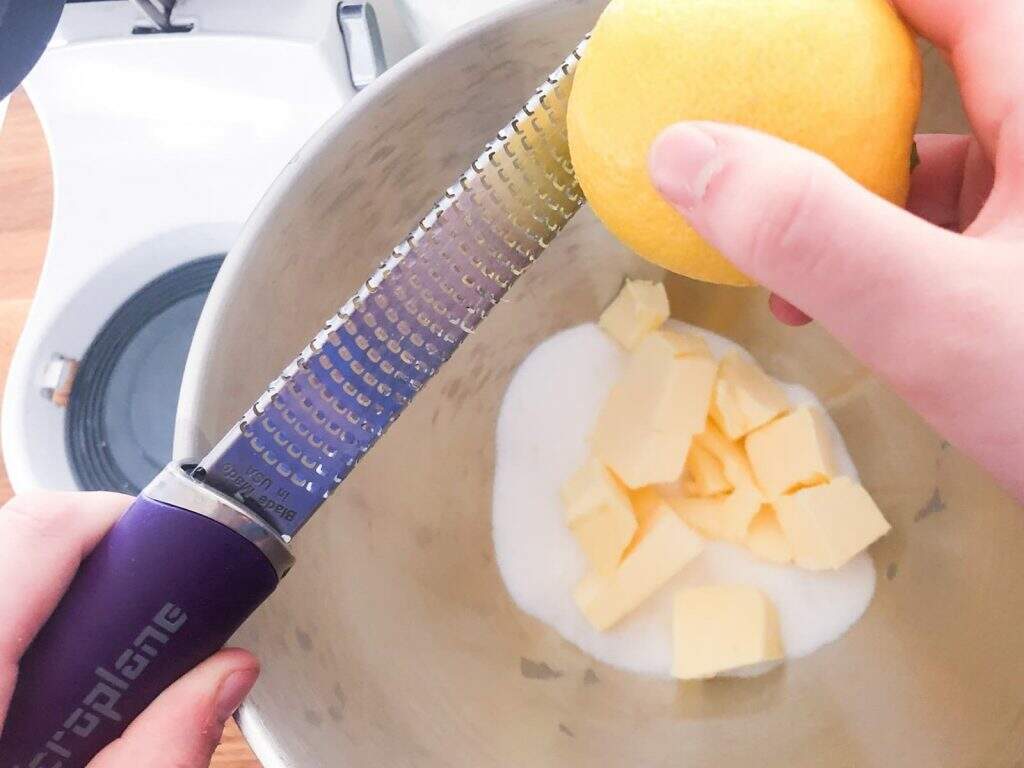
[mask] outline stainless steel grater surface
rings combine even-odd
[[[415,396],[581,207],[584,200],[571,166],[566,128],[566,110],[574,73],[586,40],[560,66],[416,228],[277,379],[194,471],[205,483],[240,500],[288,538],[296,533]]]

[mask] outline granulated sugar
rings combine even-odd
[[[705,551],[647,602],[606,633],[594,630],[576,606],[571,592],[587,570],[585,558],[565,523],[559,488],[587,456],[587,439],[601,405],[624,369],[626,354],[592,322],[561,332],[542,343],[526,358],[514,376],[503,401],[498,422],[493,511],[493,533],[497,563],[511,597],[522,610],[551,626],[570,642],[602,662],[637,673],[669,677],[672,659],[672,594],[681,586],[731,583],[752,585],[764,590],[778,609],[783,642],[788,659],[804,656],[840,637],[859,619],[871,601],[875,586],[875,570],[869,554],[862,553],[837,572],[815,572],[763,562],[742,548],[721,542],[708,542]],[[739,347],[726,338],[671,320],[666,328],[701,332],[716,356]],[[839,471],[855,479],[857,474],[837,428],[830,420]],[[808,390],[795,385],[784,385],[793,404],[821,404]]]

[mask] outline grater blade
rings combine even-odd
[[[412,399],[578,211],[584,200],[571,166],[566,127],[566,110],[575,69],[587,40],[583,40],[415,229],[273,383],[244,416],[200,463],[193,474],[204,483],[240,500],[288,539],[300,529]]]

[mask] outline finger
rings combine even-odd
[[[947,305],[947,294],[956,292],[958,273],[984,243],[945,231],[888,203],[864,189],[818,155],[769,136],[739,127],[693,122],[671,127],[657,139],[651,153],[651,173],[654,183],[704,237],[744,271],[820,323],[877,371],[902,373],[909,343],[930,345],[933,328],[922,320]]]
[[[962,186],[960,193],[959,210],[960,230],[967,232],[978,218],[983,208],[993,192],[995,173],[993,166],[978,143],[972,140],[968,150]]]
[[[811,322],[811,318],[794,306],[776,294],[772,294],[769,298],[769,307],[774,316],[781,322],[786,325],[795,326],[800,326],[805,325]]]
[[[907,209],[930,222],[954,231],[965,231],[975,220],[993,192],[995,171],[974,137],[942,134],[920,134],[914,139],[921,162],[913,173]]]
[[[957,75],[966,111],[989,160],[995,162],[1002,124],[1024,100],[1024,47],[1019,42],[1024,39],[1024,2],[1013,0],[895,0],[896,6],[914,27],[945,52]]]
[[[907,210],[938,226],[959,231],[974,219],[990,191],[992,174],[990,165],[978,149],[976,141],[971,136],[948,134],[919,134],[915,138],[919,162],[913,173]],[[800,326],[811,322],[811,318],[778,295],[772,294],[769,301],[769,306],[774,316],[785,325]],[[964,189],[965,171],[970,151],[973,171],[970,175],[970,188]],[[988,185],[984,184],[987,170]]]
[[[3,619],[3,630],[0,634],[0,723],[4,719],[14,687],[19,660],[66,590],[83,558],[89,553],[132,501],[131,497],[109,493],[70,493],[36,492],[17,496],[0,509],[0,615]]]
[[[958,235],[928,223],[866,191],[819,156],[775,138],[733,126],[693,123],[671,127],[656,140],[650,158],[652,181],[701,234],[742,269],[823,325],[834,337],[882,377],[943,435],[967,450],[1009,488],[1024,497],[1018,457],[1024,449],[1024,412],[1001,394],[1016,392],[1024,375],[1024,356],[1008,353],[1005,340],[1020,338],[1019,285],[1019,246]]]
[[[1024,237],[1024,100],[1022,100],[1020,109],[1004,121],[999,141],[995,172],[990,168],[972,169],[965,179],[965,205],[977,204],[980,190],[987,184],[992,190],[986,195],[980,210],[968,231],[973,235],[1007,239]]]
[[[972,138],[964,135],[922,134],[914,138],[920,162],[912,173],[910,190],[906,207],[911,212],[938,226],[959,231],[961,220],[960,194],[963,186],[965,168]]]
[[[164,691],[128,728],[120,738],[106,747],[90,764],[88,768],[206,768],[219,741],[225,724],[251,689],[259,673],[259,662],[249,652],[239,649],[224,649],[199,665]]]

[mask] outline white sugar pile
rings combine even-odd
[[[565,523],[559,491],[566,478],[587,458],[586,440],[601,404],[624,369],[626,354],[592,322],[554,335],[534,349],[518,369],[503,400],[498,422],[493,509],[493,532],[497,563],[510,595],[521,609],[551,626],[574,645],[603,662],[633,672],[669,677],[672,657],[671,596],[679,586],[733,583],[757,586],[770,597],[778,609],[785,652],[789,658],[804,656],[840,637],[859,619],[871,601],[875,586],[875,571],[870,556],[864,552],[837,572],[813,572],[765,563],[738,546],[710,541],[704,552],[658,593],[608,632],[596,632],[573,602],[572,591],[587,569],[585,559]],[[716,356],[739,346],[715,334],[671,320],[666,327],[701,332]],[[830,420],[840,472],[856,479],[857,474],[837,428]],[[813,394],[798,385],[784,385],[793,404],[820,404]]]

